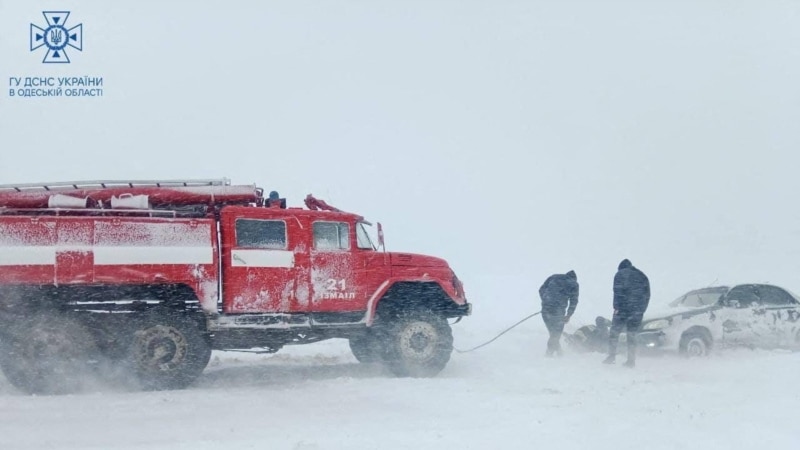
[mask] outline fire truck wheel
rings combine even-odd
[[[91,378],[92,364],[98,353],[94,339],[87,329],[78,321],[65,317],[41,313],[33,317],[15,322],[13,327],[2,336],[0,354],[0,367],[10,383],[20,390],[30,394],[62,394],[80,392]]]
[[[149,390],[182,389],[194,382],[201,374],[208,363],[211,353],[210,344],[205,334],[200,329],[198,321],[183,313],[158,309],[143,316],[136,325],[129,353],[129,362],[132,366],[141,387]]]
[[[383,346],[382,346],[377,334],[373,330],[369,330],[362,335],[349,338],[349,345],[352,352],[356,359],[361,363],[374,363],[382,361]]]
[[[396,319],[387,327],[387,347],[386,362],[388,367],[395,375],[405,377],[431,377],[437,375],[446,365],[450,358],[453,341],[452,332],[449,324],[445,319],[429,311],[406,311],[400,313]]]

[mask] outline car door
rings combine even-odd
[[[759,340],[758,333],[756,310],[760,307],[760,300],[755,285],[738,285],[731,289],[726,295],[722,302],[723,308],[714,313],[721,322],[723,329],[723,340],[726,344],[752,346]]]
[[[352,249],[355,240],[354,235],[353,225],[347,221],[327,220],[316,220],[312,222],[311,281],[312,298],[310,311],[316,313],[335,312],[339,313],[361,311],[365,310],[366,306],[364,289],[357,275],[355,254]]]
[[[296,297],[297,265],[295,253],[302,242],[299,226],[289,213],[266,209],[254,212],[251,208],[246,216],[236,214],[237,209],[223,211],[222,221],[224,225],[223,242],[223,309],[226,313],[293,313],[304,312],[305,306]]]
[[[767,347],[785,347],[794,345],[797,331],[798,313],[798,302],[794,297],[782,288],[771,285],[759,285],[757,288],[760,301],[759,307],[754,309],[754,324],[757,328],[761,342],[757,345]]]
[[[354,275],[359,284],[359,288],[364,290],[363,302],[361,304],[361,309],[366,309],[371,298],[391,276],[391,269],[389,253],[377,251],[377,249],[373,243],[366,228],[370,224],[363,222],[356,222],[356,249],[354,252]]]

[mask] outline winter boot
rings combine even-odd
[[[628,342],[627,355],[627,360],[624,364],[625,367],[631,368],[635,367],[636,353],[636,344],[635,337],[631,337],[630,341]]]
[[[604,364],[615,364],[615,355],[612,354],[610,355],[601,362]]]

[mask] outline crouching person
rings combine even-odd
[[[564,333],[567,342],[574,348],[581,352],[593,352],[604,353],[608,350],[609,336],[609,332],[611,321],[599,315],[595,320],[595,324],[585,325],[579,328],[572,334]]]

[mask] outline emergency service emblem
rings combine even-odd
[[[32,23],[30,25],[30,49],[32,52],[44,46],[47,50],[42,63],[70,63],[67,51],[68,46],[82,52],[82,23],[68,28],[67,21],[70,11],[43,11],[46,23],[46,27],[42,28]]]

